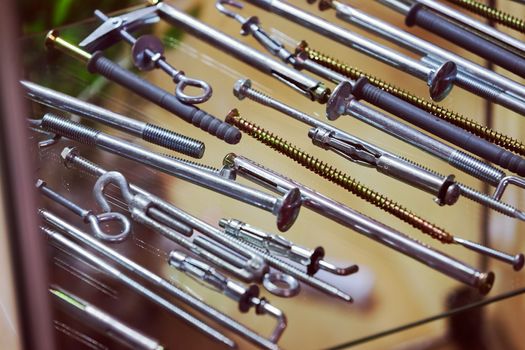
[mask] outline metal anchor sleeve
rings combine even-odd
[[[298,216],[301,203],[298,191],[292,191],[282,198],[270,196],[260,191],[245,186],[182,162],[174,158],[161,155],[124,140],[106,134],[78,123],[52,115],[48,113],[42,118],[41,127],[46,130],[52,130],[56,133],[85,144],[96,146],[107,151],[138,162],[177,177],[270,212],[277,216],[277,224],[281,232],[289,229]]]
[[[205,146],[202,142],[156,125],[139,121],[111,111],[68,95],[40,85],[27,81],[20,81],[26,91],[26,95],[33,100],[47,105],[51,107],[60,109],[104,124],[140,137],[146,141],[189,156],[197,158],[202,158],[205,150]]]
[[[232,127],[226,123],[198,108],[194,106],[183,103],[172,94],[141,78],[108,59],[103,56],[101,52],[97,52],[92,55],[60,38],[57,31],[50,31],[46,37],[46,46],[56,48],[75,58],[87,63],[88,70],[92,73],[98,73],[111,80],[133,91],[137,94],[182,118],[182,119],[223,140],[231,144],[235,144],[239,142],[241,137],[240,131]]]
[[[414,164],[403,159],[383,152],[379,149],[375,148],[368,144],[360,143],[355,143],[355,139],[346,137],[333,131],[326,130],[318,127],[310,130],[309,136],[314,144],[326,149],[331,149],[349,160],[366,166],[373,167],[379,172],[436,196],[435,201],[441,205],[451,205],[457,202],[461,193],[459,187],[455,184],[453,175],[444,177],[428,170],[415,166]]]
[[[230,230],[225,230],[226,233],[233,235],[237,238],[250,243],[258,247],[266,250],[271,254],[276,254],[287,258],[302,265],[306,266],[308,274],[313,275],[320,269],[337,275],[346,276],[358,272],[358,266],[354,265],[343,267],[337,267],[324,260],[325,252],[323,247],[318,247],[314,249],[310,249],[296,245],[282,236],[266,233],[256,228],[241,221],[233,219],[221,219],[221,226],[229,226]]]

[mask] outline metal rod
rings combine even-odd
[[[505,178],[521,188],[525,188],[523,181],[517,181],[521,178],[515,176],[507,177],[498,169],[467,155],[444,144],[437,144],[433,141],[425,140],[427,136],[412,128],[407,129],[400,123],[384,115],[380,116],[364,104],[359,104],[359,108],[353,111],[352,115],[359,119],[386,132],[397,131],[393,137],[410,136],[417,144],[421,143],[424,149],[434,144],[441,152],[433,148],[432,152],[441,153],[450,164],[483,180],[496,186],[500,187]],[[239,80],[234,87],[234,93],[239,99],[248,98],[256,102],[269,107],[308,125],[330,131],[343,137],[357,141],[359,139],[341,130],[308,115],[254,89],[250,87],[249,80]],[[456,181],[455,186],[459,187],[461,194],[466,197],[510,217],[525,220],[525,213],[511,206],[499,201],[503,188],[493,197],[483,194]],[[416,168],[425,169],[420,164],[409,162]],[[364,148],[376,147],[362,141]],[[436,173],[442,180],[447,177]],[[442,194],[452,195],[449,191]],[[383,150],[384,154],[390,154]]]
[[[174,297],[239,335],[266,349],[278,349],[277,345],[255,333],[241,324],[197,298],[183,291],[164,279],[94,239],[85,233],[49,212],[41,209],[40,214],[45,221],[85,244],[99,253],[164,290]],[[228,346],[234,348],[236,344],[231,340],[199,320],[202,329],[207,330],[217,335],[217,339]],[[102,262],[102,263],[110,268],[110,274],[117,276],[126,276],[112,267],[99,258],[96,259]],[[81,251],[91,255],[82,248],[80,248]],[[136,282],[140,288],[144,290],[144,287]],[[194,318],[194,317],[188,314],[189,317]],[[64,238],[63,240],[70,242]]]
[[[491,84],[501,88],[506,92],[525,98],[525,87],[518,83],[464,58],[422,39],[384,21],[378,19],[355,8],[334,0],[330,2],[338,17],[347,22],[353,24],[406,48],[418,54],[425,55],[433,55],[445,61],[454,62],[458,68],[462,68],[476,77],[480,78]],[[456,79],[459,83],[466,78],[457,75]],[[383,1],[391,2],[391,0],[380,0]],[[400,1],[394,0],[396,4]],[[403,12],[406,6],[403,6]]]
[[[251,307],[255,308],[257,314],[269,314],[277,320],[277,324],[270,338],[271,342],[277,342],[286,328],[287,322],[286,317],[282,311],[273,306],[264,298],[259,298],[259,289],[257,285],[246,286],[224,275],[217,271],[211,266],[201,261],[194,259],[179,251],[172,251],[169,256],[169,264],[199,281],[203,282],[235,301],[238,302],[239,310],[244,313],[248,312]]]
[[[314,127],[308,134],[314,144],[325,149],[329,149],[349,160],[363,166],[372,167],[379,172],[436,196],[435,201],[441,205],[453,205],[457,200],[460,193],[454,182],[452,175],[446,176],[441,175],[437,176],[434,172],[399,157],[394,154],[334,127],[293,109],[275,100],[252,89],[250,81],[243,79],[236,82],[234,89],[235,96],[240,99],[247,97],[265,105],[273,105],[279,110],[295,119]]]
[[[476,288],[485,294],[489,292],[494,282],[494,274],[490,272],[481,272],[425,245],[389,227],[359,213],[341,203],[335,201],[303,185],[263,167],[244,157],[231,154],[224,159],[225,165],[236,169],[239,175],[262,185],[275,192],[281,192],[291,188],[299,188],[303,199],[304,206],[328,218],[345,226],[430,267],[450,277]]]
[[[525,44],[521,41],[478,20],[464,14],[444,4],[434,0],[417,0],[415,1],[422,4],[425,6],[457,21],[491,37],[502,42],[503,43],[523,52],[525,52]]]
[[[42,119],[41,127],[46,130],[55,132],[78,142],[95,146],[107,151],[138,162],[190,182],[270,212],[277,216],[277,227],[282,231],[289,229],[297,217],[301,203],[298,191],[291,191],[282,198],[274,197],[262,192],[223,178],[211,173],[183,163],[173,158],[158,154],[124,140],[106,134],[99,131],[48,113]]]
[[[205,150],[205,146],[203,142],[194,139],[156,125],[133,119],[79,99],[43,86],[27,81],[22,80],[20,82],[24,88],[28,97],[37,102],[93,120],[139,137],[148,142],[197,158],[202,158]]]
[[[90,262],[111,276],[118,280],[145,297],[191,325],[195,327],[212,339],[221,343],[230,348],[236,348],[235,342],[216,330],[147,288],[140,283],[115,268],[102,259],[86,250],[86,249],[75,243],[56,231],[41,226],[42,232],[46,234],[52,241],[56,242],[70,251],[79,257]],[[44,209],[40,209],[39,214],[46,222],[54,226],[85,243],[102,254],[130,270],[135,272],[146,278],[158,285],[162,281],[169,285],[169,283],[153,273],[103,245],[98,242],[85,233]],[[180,296],[186,296],[185,299],[190,300],[191,296],[180,290],[170,284],[177,291]],[[206,305],[206,310],[216,310]]]
[[[438,69],[434,69],[410,57],[398,52],[394,51],[390,48],[379,44],[365,37],[349,31],[330,22],[298,8],[284,1],[270,0],[245,0],[248,2],[263,9],[281,16],[350,47],[360,52],[412,75],[426,82],[429,87],[431,98],[438,101],[446,97],[454,85],[454,80],[456,72],[456,67],[454,63],[450,62],[446,62]]]
[[[146,350],[164,350],[164,348],[158,341],[151,338],[128,326],[104,311],[98,308],[84,300],[70,293],[60,289],[50,288],[49,291],[61,304],[66,306],[70,312],[78,311],[84,317],[86,317],[89,325],[95,325],[101,327],[105,333],[121,342],[128,344],[132,348],[138,348]]]
[[[326,102],[329,96],[330,92],[322,83],[291,68],[252,48],[221,32],[190,16],[176,8],[166,3],[160,3],[157,5],[159,16],[168,22],[189,32],[201,39],[229,54],[257,69],[276,78],[312,100],[322,103]]]

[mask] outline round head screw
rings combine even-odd
[[[516,271],[520,271],[523,267],[525,263],[525,259],[524,255],[520,253],[521,254],[516,254],[514,258],[513,269]]]
[[[238,98],[240,100],[244,99],[247,95],[247,90],[251,88],[252,84],[251,85],[251,80],[247,79],[240,79],[235,83],[233,91],[234,96]]]
[[[347,106],[349,101],[353,99],[352,94],[352,84],[346,81],[343,81],[335,88],[330,97],[327,103],[326,114],[327,118],[332,121],[338,119],[342,115],[346,113]]]
[[[478,285],[478,289],[481,294],[486,295],[491,290],[495,280],[495,276],[493,272],[491,271],[486,273],[482,273],[482,274],[478,280],[479,284]]]
[[[429,90],[431,98],[435,101],[442,101],[449,93],[453,88],[457,73],[457,67],[455,63],[449,61],[441,65],[431,76],[428,82]]]
[[[300,190],[297,188],[293,188],[279,201],[274,210],[274,211],[277,216],[277,226],[280,231],[283,232],[287,231],[293,224],[297,218],[302,204],[302,199]]]

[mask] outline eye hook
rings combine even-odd
[[[117,186],[121,192],[122,195],[127,204],[130,204],[133,200],[134,196],[131,191],[129,184],[127,180],[121,173],[114,171],[110,171],[99,177],[95,184],[93,188],[93,193],[95,200],[98,205],[103,211],[107,213],[111,212],[111,207],[104,195],[105,186],[111,183]]]
[[[228,9],[225,5],[228,5],[234,7],[238,9],[243,9],[243,4],[237,1],[233,0],[217,0],[215,5],[218,11],[229,17],[233,18],[239,22],[239,23],[243,24],[246,22],[246,18],[237,13],[233,11]]]

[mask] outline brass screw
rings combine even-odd
[[[458,113],[449,110],[439,105],[412,94],[402,89],[387,83],[354,67],[349,66],[337,60],[309,47],[304,40],[296,47],[296,52],[307,52],[308,58],[323,66],[348,77],[353,80],[365,77],[375,86],[435,116],[447,121],[472,133],[480,137],[520,155],[525,156],[525,145],[519,141],[483,125]]]
[[[304,167],[324,178],[336,184],[377,207],[386,212],[393,215],[435,239],[447,244],[454,243],[454,238],[451,234],[418,216],[394,201],[383,195],[363,185],[353,178],[332,166],[312,156],[277,136],[250,122],[242,118],[237,110],[233,109],[226,117],[226,122],[235,126],[250,136],[280,153],[292,159]]]
[[[446,0],[472,12],[477,14],[485,18],[506,26],[522,33],[525,33],[525,21],[511,15],[495,8],[491,7],[479,2],[472,0]]]

